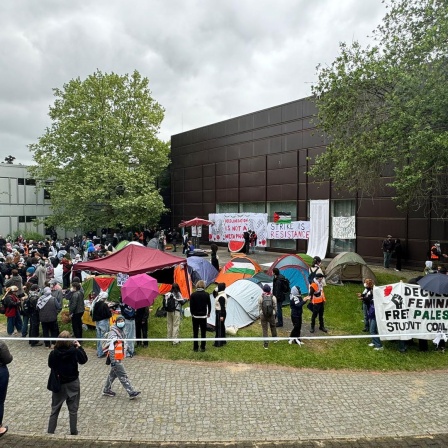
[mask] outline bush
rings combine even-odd
[[[30,240],[37,241],[43,241],[45,240],[45,236],[37,232],[33,231],[26,231],[16,230],[16,231],[12,233],[11,237],[13,241],[16,241],[20,234],[23,238],[28,241]]]

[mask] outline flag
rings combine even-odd
[[[291,213],[289,212],[274,212],[274,222],[277,223],[281,224],[282,223],[291,223]]]

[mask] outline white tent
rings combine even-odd
[[[225,323],[226,327],[235,326],[233,327],[242,328],[251,324],[259,317],[258,300],[262,293],[261,287],[257,284],[247,279],[242,279],[236,281],[225,290],[228,297],[227,308],[227,315]],[[214,299],[211,294],[212,310],[208,323],[214,326],[215,324],[215,318]]]

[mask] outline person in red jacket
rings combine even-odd
[[[21,300],[17,296],[18,290],[18,286],[12,286],[7,289],[7,294],[3,300],[5,307],[5,315],[7,318],[7,332],[9,336],[12,336],[14,332],[14,329],[16,329],[18,333],[21,333],[23,324],[20,314],[21,304]]]

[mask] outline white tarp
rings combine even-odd
[[[378,332],[383,340],[407,340],[412,338],[411,334],[419,334],[418,339],[434,340],[438,333],[448,333],[448,295],[441,295],[422,290],[419,285],[399,283],[374,288],[373,292]]]
[[[281,223],[269,222],[267,228],[268,233],[267,238],[276,240],[283,239],[308,239],[310,231],[310,221],[293,221],[289,223]]]
[[[356,239],[355,226],[355,216],[348,217],[333,217],[332,222],[332,235],[333,239]]]
[[[325,258],[328,244],[329,230],[329,200],[310,200],[310,233],[308,243],[307,255],[312,256],[310,257],[318,256],[322,259]]]
[[[266,247],[267,237],[267,213],[225,213],[223,214],[210,214],[208,219],[214,223],[213,225],[209,226],[209,240],[216,242],[244,241],[243,233],[246,231],[251,230],[255,231],[257,235],[257,246],[262,247]]]
[[[243,279],[235,282],[227,288],[225,291],[228,297],[227,308],[227,315],[225,323],[226,327],[234,326],[238,328],[242,328],[250,324],[259,317],[258,300],[262,293],[262,288],[257,284],[247,279]],[[214,326],[215,324],[215,315],[214,298],[211,294],[212,311],[208,319],[208,323]]]

